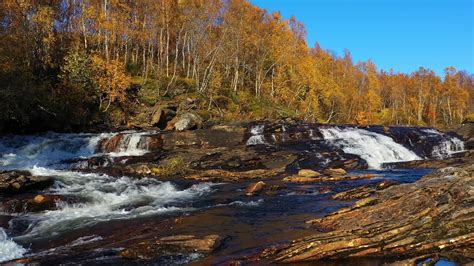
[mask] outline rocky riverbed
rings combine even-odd
[[[473,174],[472,132],[463,128],[463,134],[445,133],[429,128],[331,126],[289,122],[252,122],[208,127],[189,131],[160,130],[91,134],[60,134],[52,133],[30,136],[0,136],[0,187],[1,191],[0,240],[0,261],[35,262],[50,264],[65,262],[89,264],[127,264],[132,263],[183,264],[192,262],[205,263],[262,263],[319,260],[328,263],[335,258],[341,262],[348,258],[357,258],[357,264],[377,264],[405,260],[418,261],[443,258],[462,263],[472,261],[472,219]]]

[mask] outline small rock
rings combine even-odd
[[[340,168],[330,168],[325,170],[324,169],[324,174],[330,176],[342,176],[347,175],[347,173],[344,169]]]
[[[319,172],[309,169],[302,169],[298,171],[298,176],[305,177],[317,177],[321,175]]]
[[[35,196],[33,200],[34,200],[35,203],[39,204],[43,202],[44,202],[45,198],[46,200],[45,196],[41,195],[36,195],[38,196]]]
[[[262,181],[258,181],[260,182],[253,183],[248,186],[245,191],[247,196],[252,196],[259,192],[263,190],[263,188],[267,185]]]

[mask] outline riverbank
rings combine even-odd
[[[56,263],[60,262],[125,264],[142,263],[217,263],[286,260],[283,255],[288,241],[314,235],[316,231],[337,229],[306,222],[317,217],[335,217],[332,213],[357,212],[373,205],[366,199],[376,198],[382,204],[387,204],[401,192],[414,181],[413,194],[431,196],[418,186],[430,177],[419,178],[434,170],[400,168],[404,161],[443,162],[450,166],[454,159],[458,165],[472,164],[472,154],[458,136],[426,128],[372,126],[368,127],[340,126],[295,123],[253,122],[243,125],[213,126],[191,131],[134,131],[94,134],[60,134],[52,133],[30,136],[5,136],[0,140],[2,177],[10,184],[25,182],[24,190],[11,185],[3,190],[0,225],[6,234],[0,244],[10,249],[2,260],[24,257],[19,262]],[[32,178],[22,172],[13,175],[11,170],[27,170],[32,177],[51,177],[54,185],[43,187],[27,186]],[[464,212],[463,198],[446,203],[457,212]],[[389,253],[369,258],[381,264],[394,259]],[[393,215],[404,210],[400,208],[393,211]],[[440,182],[439,189],[449,184]],[[436,217],[437,221],[444,221],[445,217]],[[419,256],[421,252],[404,256]],[[429,169],[437,166],[427,163]],[[392,225],[383,222],[381,227]]]

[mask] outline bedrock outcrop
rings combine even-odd
[[[292,242],[286,245],[265,252],[261,255],[273,261],[287,263],[327,259],[338,259],[354,257],[378,257],[403,259],[412,258],[426,259],[428,257],[446,257],[461,263],[472,261],[474,257],[474,165],[467,164],[460,167],[452,167],[444,168],[424,177],[415,183],[392,186],[367,198],[362,199],[356,202],[350,207],[338,211],[320,219],[315,219],[307,222],[315,227],[315,234]]]

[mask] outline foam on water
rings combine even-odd
[[[265,143],[267,143],[263,134],[264,129],[264,125],[256,125],[251,128],[250,133],[253,135],[247,140],[246,145],[250,146],[255,145],[267,144]]]
[[[207,183],[200,183],[183,190],[179,190],[171,182],[162,182],[155,179],[137,179],[126,177],[115,178],[102,174],[89,173],[87,174],[69,171],[64,171],[35,167],[31,170],[34,175],[54,176],[57,180],[57,184],[51,191],[51,193],[71,196],[83,199],[83,203],[71,204],[61,203],[59,209],[36,214],[32,213],[12,219],[12,223],[26,220],[29,224],[28,228],[19,239],[41,237],[96,224],[95,223],[117,219],[128,219],[137,217],[170,212],[191,210],[192,209],[181,205],[186,202],[211,192],[211,185]]]
[[[47,133],[49,134],[30,136],[7,136],[0,138],[0,169],[28,169],[34,166],[49,166],[67,160],[92,156],[95,152],[98,144],[102,139],[107,138],[113,135],[112,133],[96,134],[67,134]]]
[[[19,245],[9,238],[3,228],[0,227],[0,262],[3,262],[11,260],[22,257],[27,251],[26,249]]]
[[[10,136],[0,137],[0,169],[12,170],[15,169],[29,169],[35,166],[58,168],[66,168],[68,165],[61,165],[64,161],[101,155],[116,156],[139,156],[148,152],[145,148],[141,147],[140,142],[143,135],[149,134],[149,132],[135,132],[129,131],[118,133],[86,134],[66,134],[50,133],[41,135],[27,136]],[[115,136],[117,134],[123,134],[124,136],[120,144],[118,151],[106,154],[98,153],[98,146],[101,141]]]
[[[434,129],[422,129],[423,132],[433,136],[440,137],[444,139],[437,145],[433,147],[432,152],[432,156],[437,159],[443,159],[451,157],[457,153],[464,152],[465,150],[464,146],[464,142],[458,138],[449,135],[438,131]]]
[[[121,141],[119,145],[119,150],[115,152],[109,153],[107,154],[110,156],[116,157],[123,156],[140,156],[145,154],[148,152],[146,148],[142,148],[140,144],[140,143],[142,136],[149,134],[149,132],[128,132],[130,133],[124,132],[124,137]]]
[[[383,163],[418,160],[422,159],[413,152],[401,145],[397,143],[390,137],[362,129],[354,128],[343,128],[333,127],[331,128],[321,128],[320,131],[326,140],[331,144],[342,149],[346,153],[358,155],[363,159],[367,161],[369,167],[373,169],[380,169]]]

